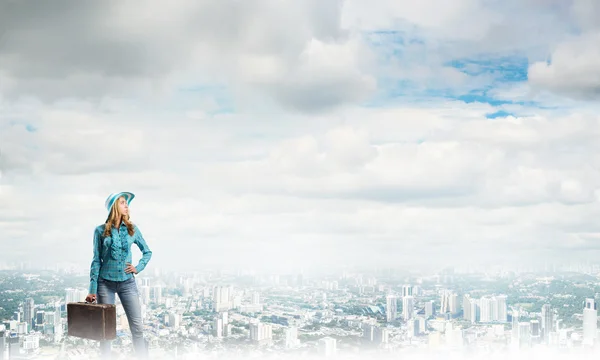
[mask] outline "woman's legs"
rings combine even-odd
[[[109,282],[102,279],[98,279],[97,298],[97,304],[115,304],[115,299],[116,287],[114,282]],[[111,347],[111,341],[100,341],[100,353],[102,358],[106,358],[110,357]]]
[[[119,283],[117,291],[127,317],[132,336],[132,341],[136,354],[141,358],[147,358],[148,353],[143,335],[143,322],[141,308],[137,286],[134,278],[133,278],[126,281]]]

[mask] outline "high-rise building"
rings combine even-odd
[[[499,295],[491,297],[487,296],[483,296],[479,301],[479,321],[483,323],[496,322],[503,322],[503,323],[507,321],[507,314],[506,295]],[[475,313],[472,309],[468,311],[465,307],[464,312]],[[466,302],[463,307],[467,306]]]
[[[217,286],[213,288],[213,311],[219,312],[222,311],[226,311],[230,309],[232,304],[231,299],[232,301],[232,288],[229,286]]]
[[[586,345],[593,345],[597,334],[597,305],[594,298],[586,298],[583,305],[583,343]]]
[[[503,323],[507,322],[507,296],[505,295],[497,295],[499,296],[495,296],[495,298],[497,306],[497,316],[496,320]]]
[[[36,313],[35,320],[36,325],[43,325],[45,320],[45,311],[39,311]]]
[[[397,319],[397,300],[396,296],[389,294],[386,298],[386,318],[387,322],[391,322]]]
[[[217,316],[218,317],[215,317],[213,325],[213,336],[219,338],[223,337],[225,323],[224,325],[223,320],[221,317]]]
[[[481,297],[479,302],[480,308],[480,322],[484,323],[488,323],[493,321],[494,313],[493,315],[492,300],[491,298],[487,296],[482,296],[484,297]]]
[[[403,318],[406,322],[414,317],[414,307],[415,303],[414,302],[414,298],[411,296],[406,296],[402,298],[403,302]]]
[[[264,343],[272,341],[272,325],[268,324],[264,324],[259,322],[260,323],[254,323],[250,324],[250,337],[252,341],[260,343]]]
[[[554,315],[551,308],[551,304],[544,304],[542,307],[542,315],[541,322],[542,334],[545,344],[550,344],[550,333],[554,332],[553,324],[554,324]]]
[[[85,300],[88,291],[85,289],[72,288],[69,288],[65,289],[65,304],[67,304],[73,302],[81,302]]]
[[[417,317],[416,320],[418,322],[418,326],[420,333],[424,333],[427,329],[427,320],[423,317]]]
[[[442,290],[440,297],[440,313],[443,314],[449,313],[452,314],[456,314],[458,311],[458,296],[449,290]]]
[[[477,313],[478,311],[477,301],[476,299],[472,299],[469,294],[465,294],[463,298],[463,318],[468,321],[472,323],[474,323],[478,321]]]
[[[56,325],[57,321],[56,314],[55,312],[46,312],[44,315],[44,323],[48,328],[52,328]]]
[[[61,309],[61,305],[60,301],[56,301],[54,305],[54,315],[55,313],[53,326],[54,340],[55,343],[60,343],[62,340],[64,332],[63,325],[63,321],[61,317],[62,315]]]
[[[458,313],[459,309],[459,306],[458,295],[454,293],[451,293],[449,296],[449,312],[454,315]]]
[[[414,296],[413,291],[413,286],[411,285],[403,285],[402,290],[402,297],[410,296]]]
[[[33,325],[34,313],[34,301],[32,298],[28,298],[25,300],[24,309],[24,317],[23,321],[27,324],[27,332],[28,332],[32,329]]]
[[[147,285],[143,285],[139,287],[140,291],[140,292],[142,303],[146,305],[150,304],[151,296],[150,297],[151,292],[151,288]]]
[[[152,287],[153,291],[152,292],[152,298],[155,303],[160,304],[162,301],[162,286],[160,285],[154,285],[156,286]]]
[[[432,317],[434,314],[434,308],[435,310],[434,302],[435,301],[431,300],[425,303],[425,317],[428,318]]]

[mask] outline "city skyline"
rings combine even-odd
[[[415,267],[569,262],[599,259],[600,179],[598,93],[600,75],[598,43],[600,3],[592,0],[554,1],[520,0],[493,2],[470,0],[413,2],[384,0],[373,8],[358,0],[313,0],[286,3],[274,2],[193,1],[180,4],[129,2],[84,3],[63,0],[43,7],[32,1],[3,1],[0,22],[4,25],[0,53],[0,262],[91,263],[93,230],[106,219],[105,199],[111,192],[131,191],[137,194],[131,205],[132,216],[154,253],[150,266],[181,268],[194,266],[253,266],[273,269],[350,265]]]
[[[485,356],[529,355],[557,351],[565,355],[597,355],[600,343],[597,307],[600,291],[598,265],[591,271],[555,271],[540,273],[455,273],[450,270],[409,276],[401,272],[356,271],[309,277],[298,274],[285,275],[269,274],[252,275],[251,270],[240,274],[217,271],[186,273],[167,271],[136,278],[148,342],[153,355],[163,358],[230,357],[243,354],[292,356],[341,357],[393,354],[417,356],[421,354]],[[95,358],[96,343],[69,336],[66,321],[68,303],[80,301],[86,296],[86,276],[52,272],[33,272],[29,274],[0,270],[0,349],[11,359],[19,354],[40,359],[62,357]],[[117,353],[127,357],[130,340],[127,321],[122,305],[117,301]]]

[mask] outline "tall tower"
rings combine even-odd
[[[587,345],[593,345],[596,337],[597,331],[597,305],[594,298],[586,298],[584,302],[583,315],[583,343]]]
[[[553,330],[554,319],[552,310],[550,304],[544,304],[542,307],[542,320],[541,324],[544,343],[549,344],[550,340],[550,334]]]
[[[406,296],[402,298],[403,302],[403,319],[406,321],[412,319],[414,316],[414,298],[411,296]]]
[[[434,300],[431,300],[425,303],[425,317],[428,318],[429,318],[434,315],[435,311],[434,311],[435,309]]]
[[[449,294],[449,300],[448,298],[449,304],[449,312],[454,315],[458,313],[459,309],[459,305],[458,296],[456,293],[453,292]]]
[[[448,312],[449,308],[449,299],[447,295],[447,291],[445,289],[443,292],[442,290],[440,301],[440,313],[444,314],[444,313]]]
[[[33,324],[34,312],[34,301],[32,298],[28,298],[25,300],[24,309],[24,317],[23,321],[27,323],[27,331],[29,332],[32,328]]]
[[[458,311],[458,296],[451,291],[446,289],[442,291],[441,295],[440,304],[440,313],[444,314],[449,313],[456,314]]]
[[[488,323],[493,321],[493,317],[492,298],[491,298],[487,296],[483,296],[480,300],[480,321],[483,323]]]
[[[391,322],[395,320],[397,317],[397,300],[396,296],[389,294],[391,295],[387,295],[386,300],[386,318],[387,322]]]
[[[497,321],[502,322],[507,322],[507,296],[505,295],[499,295],[495,297],[497,302]]]

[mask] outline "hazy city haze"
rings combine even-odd
[[[0,0],[0,245],[0,263],[26,261],[46,265],[67,261],[90,266],[93,229],[107,218],[103,203],[109,192],[134,191],[131,214],[155,254],[151,267],[175,269],[227,266],[300,269],[316,265],[436,266],[491,263],[534,263],[598,259],[600,166],[598,101],[600,92],[600,2],[593,0],[551,1],[529,0],[487,1],[466,0],[376,1],[349,0],[257,1],[101,2],[58,1],[46,2]]]

